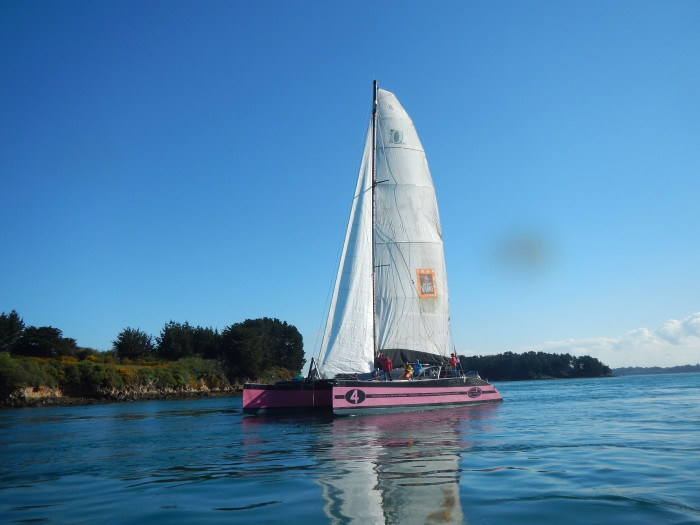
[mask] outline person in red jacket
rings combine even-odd
[[[384,376],[385,380],[392,380],[391,376],[391,372],[393,368],[393,364],[388,356],[386,356],[382,358],[382,369],[384,372]]]

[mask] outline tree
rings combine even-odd
[[[25,327],[23,321],[15,310],[11,310],[10,314],[1,313],[0,318],[0,352],[5,351],[12,351],[12,347],[16,344],[23,332]]]
[[[127,327],[121,332],[113,343],[113,349],[118,358],[141,359],[150,357],[154,354],[155,347],[153,343],[152,337],[141,330]]]
[[[591,377],[608,376],[612,374],[612,370],[598,360],[586,355],[578,358],[574,358],[574,375],[577,377]]]
[[[263,339],[254,328],[238,323],[225,328],[222,335],[221,349],[226,366],[231,376],[258,377],[265,367],[265,361]]]
[[[251,329],[261,337],[264,348],[266,364],[282,366],[294,370],[302,370],[304,363],[303,338],[295,327],[279,320],[265,317],[265,318],[244,321],[241,325]]]
[[[209,359],[216,359],[220,357],[219,347],[221,338],[217,331],[199,326],[193,327],[186,322],[182,324],[171,321],[165,325],[157,339],[157,355],[163,359],[176,360],[185,357],[196,356]]]
[[[194,330],[186,321],[184,324],[176,323],[172,320],[164,326],[159,337],[156,339],[157,343],[157,355],[161,358],[171,360],[176,360],[185,357],[194,356],[193,341]]]
[[[206,359],[219,359],[220,357],[221,336],[218,331],[211,328],[204,328],[199,326],[194,329],[192,340],[192,344],[195,350],[196,354]]]
[[[228,327],[222,332],[221,341],[221,353],[229,369],[234,375],[239,374],[250,377],[256,377],[264,370],[277,365],[291,370],[298,371],[302,369],[304,364],[303,343],[302,336],[295,327],[277,319],[261,318],[237,323]]]
[[[26,356],[47,357],[74,356],[77,349],[77,345],[75,339],[69,338],[63,338],[61,330],[50,326],[44,327],[30,327],[25,328],[13,348],[13,353]]]

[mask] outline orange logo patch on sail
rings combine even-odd
[[[437,289],[435,279],[435,273],[434,269],[416,269],[419,298],[433,298],[437,297]]]

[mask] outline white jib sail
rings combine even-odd
[[[440,222],[435,193],[425,154],[412,121],[393,94],[379,89],[377,111],[375,173],[375,234],[374,263],[372,259],[372,185],[371,160],[372,154],[371,125],[367,138],[337,278],[321,347],[320,369],[328,378],[338,373],[370,372],[374,362],[372,268],[374,264],[375,286],[377,348],[413,350],[448,356],[450,352],[448,291]]]
[[[340,373],[369,372],[374,360],[372,319],[373,315],[372,296],[372,175],[371,171],[372,135],[371,124],[367,137],[339,267],[321,347],[320,362],[320,371],[328,378]]]

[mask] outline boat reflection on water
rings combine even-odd
[[[254,482],[265,481],[266,489],[256,493],[256,502],[246,501],[240,505],[253,514],[259,508],[264,510],[268,518],[274,506],[287,506],[286,513],[294,512],[289,504],[313,508],[319,495],[322,499],[322,513],[329,523],[386,524],[454,524],[467,522],[460,486],[464,465],[473,448],[480,445],[480,436],[502,405],[482,405],[471,407],[443,408],[434,410],[342,417],[297,415],[244,417],[242,421],[242,454],[235,461],[236,477]],[[257,515],[249,514],[245,518],[254,522]]]
[[[491,417],[498,406],[486,406],[354,417],[337,419],[332,422],[332,447],[330,452],[335,467],[333,472],[318,480],[326,503],[324,509],[326,516],[334,522],[364,523],[439,524],[462,523],[466,521],[460,498],[460,458],[470,448],[468,424]]]

